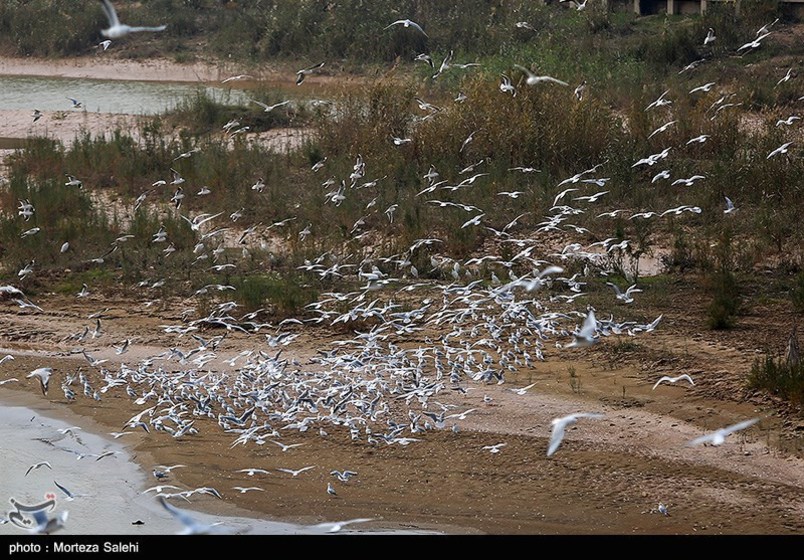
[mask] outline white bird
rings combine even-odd
[[[666,381],[670,383],[675,383],[681,380],[687,380],[691,385],[695,385],[692,379],[688,374],[683,374],[676,377],[664,376],[659,379],[654,385],[652,389],[653,391],[660,384]]]
[[[769,153],[766,159],[769,159],[779,154],[786,154],[789,148],[792,144],[792,142],[788,142],[783,144]]]
[[[779,119],[776,124],[777,127],[784,125],[790,126],[796,121],[801,120],[801,117],[800,117],[796,115],[792,115],[786,119]]]
[[[308,470],[315,468],[312,464],[311,466],[307,466],[300,469],[296,470],[285,468],[277,468],[276,470],[284,473],[291,474],[295,478],[300,474]]]
[[[554,454],[562,442],[565,432],[567,426],[575,424],[579,418],[587,418],[600,419],[605,415],[598,413],[576,413],[564,417],[556,418],[551,421],[552,430],[547,452],[548,457]]]
[[[658,107],[668,105],[673,102],[665,97],[669,92],[669,90],[667,90],[661,94],[659,98],[652,102],[646,107],[646,111],[655,107]]]
[[[499,90],[504,93],[510,93],[514,97],[516,97],[516,88],[512,84],[510,79],[507,75],[503,74],[501,76],[502,81],[499,86]]]
[[[181,535],[202,534],[209,534],[216,526],[222,523],[217,523],[210,525],[205,525],[200,523],[186,512],[176,507],[169,503],[161,496],[159,496],[159,500],[163,507],[184,525],[184,529],[177,534]]]
[[[329,533],[335,533],[341,531],[343,527],[351,524],[371,522],[375,520],[375,518],[359,518],[350,520],[334,522],[326,522],[317,524],[310,527],[310,529],[325,531]]]
[[[527,391],[536,385],[536,382],[521,388],[517,388],[509,389],[513,392],[521,396],[525,395]]]
[[[121,23],[114,7],[109,0],[101,0],[102,7],[109,23],[109,27],[101,31],[102,35],[110,39],[116,39],[121,38],[133,32],[157,32],[164,31],[167,26],[165,25],[154,27],[134,27]]]
[[[221,81],[221,83],[228,83],[234,81],[240,81],[249,79],[253,79],[253,76],[246,74],[242,74],[238,75],[232,76]]]
[[[702,143],[706,142],[707,139],[710,138],[710,135],[704,134],[702,134],[687,141],[686,145],[689,145],[693,143]]]
[[[630,285],[624,293],[623,293],[617,285],[611,282],[606,282],[606,285],[610,287],[614,290],[616,295],[616,299],[623,302],[627,304],[632,303],[635,299],[630,295],[633,293],[642,292],[641,289],[636,288],[636,284]]]
[[[274,440],[269,440],[270,442],[275,444],[282,448],[282,451],[285,452],[292,448],[297,447],[304,445],[304,443],[300,443],[292,444],[287,445],[280,442],[278,442]]]
[[[761,47],[761,41],[769,35],[770,35],[770,32],[762,34],[755,39],[739,47],[737,50],[738,53],[746,49],[753,49]]]
[[[507,445],[507,443],[497,443],[499,444],[484,446],[480,449],[490,451],[490,453],[495,454],[499,453],[501,452],[501,448]]]
[[[270,474],[270,472],[266,470],[258,468],[245,468],[247,469],[243,469],[236,471],[241,473],[245,473],[249,476],[254,476],[254,474]]]
[[[83,103],[74,98],[68,97],[66,98],[71,101],[72,105],[72,108],[77,109],[79,109],[83,107]]]
[[[266,104],[256,100],[252,100],[252,102],[262,107],[266,113],[267,113],[275,109],[290,103],[290,101],[288,100],[271,105]]]
[[[670,516],[669,515],[667,508],[663,503],[659,503],[658,506],[658,512],[666,516]]]
[[[718,446],[724,443],[727,436],[737,431],[745,429],[753,425],[758,422],[761,418],[753,418],[715,431],[692,440],[687,444],[690,446],[695,446],[706,443],[710,443],[713,445]]]
[[[706,46],[712,43],[716,40],[715,32],[713,28],[709,27],[707,35],[705,38],[703,43],[705,47]]]
[[[594,311],[590,309],[580,330],[576,333],[574,333],[574,340],[565,346],[567,348],[573,348],[590,346],[598,342],[596,336],[597,324]]]
[[[791,67],[787,72],[785,76],[780,79],[777,83],[776,86],[778,86],[785,82],[789,81],[793,76],[792,71],[793,73],[793,68]]]
[[[514,66],[524,71],[527,76],[526,80],[526,84],[530,86],[536,85],[540,83],[550,82],[565,86],[569,86],[568,83],[550,76],[545,75],[543,76],[538,76],[526,68],[520,65],[516,65]]]
[[[82,182],[73,176],[69,174],[66,175],[66,176],[68,180],[65,184],[65,186],[76,186],[80,188],[82,188]]]
[[[717,82],[710,82],[703,85],[696,87],[689,91],[689,94],[693,94],[699,92],[709,92],[711,89],[716,83]]]
[[[705,179],[705,177],[701,175],[694,175],[689,178],[685,179],[681,178],[674,181],[670,186],[674,186],[679,184],[683,184],[687,186],[693,186],[694,182],[700,179]]]
[[[32,371],[25,377],[28,379],[35,377],[39,379],[40,385],[43,395],[47,395],[48,389],[49,380],[53,372],[52,368],[48,367],[42,367],[44,368],[39,368]]]
[[[334,488],[330,482],[328,482],[327,487],[327,493],[331,495],[336,496],[337,494]]]
[[[426,37],[428,37],[420,25],[416,23],[409,19],[400,19],[390,24],[383,29],[386,30],[390,28],[395,25],[403,25],[405,28],[412,27],[416,29],[420,32]]]
[[[732,201],[729,197],[724,197],[726,202],[727,207],[724,211],[724,214],[728,214],[736,212],[737,210]]]
[[[659,127],[649,134],[647,138],[649,139],[655,135],[659,133],[661,133],[665,131],[671,126],[677,122],[677,120],[673,120]]]
[[[250,491],[262,491],[264,492],[265,490],[259,487],[244,487],[236,486],[232,488],[239,491],[239,493],[244,494]]]
[[[312,74],[315,70],[319,69],[324,66],[325,62],[322,62],[317,64],[297,71],[296,74],[297,78],[296,81],[296,85],[301,85],[305,79],[306,75]]]
[[[25,475],[26,476],[31,472],[40,468],[45,467],[52,470],[52,467],[49,462],[45,461],[43,461],[35,464],[29,467],[26,472]]]

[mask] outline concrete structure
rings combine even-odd
[[[705,12],[709,4],[727,2],[735,5],[738,12],[742,3],[749,0],[633,0],[633,11],[638,14],[654,14],[658,13],[673,14],[692,14]],[[781,0],[781,4],[800,5],[795,7],[804,8],[804,0]]]

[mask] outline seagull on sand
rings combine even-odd
[[[659,379],[654,385],[652,389],[654,390],[661,383],[666,381],[671,383],[675,383],[681,380],[687,380],[691,385],[695,385],[692,379],[688,374],[683,374],[676,377],[664,376]]]
[[[390,24],[383,29],[386,30],[396,25],[403,25],[405,28],[412,27],[419,31],[426,37],[429,37],[424,31],[420,25],[416,23],[409,19],[400,19]]]
[[[102,35],[110,39],[119,39],[131,33],[136,33],[142,31],[164,31],[168,25],[161,25],[157,27],[133,27],[120,22],[120,20],[117,16],[117,11],[109,0],[101,0],[101,6],[109,22],[109,27],[101,31]]]
[[[328,482],[327,487],[327,493],[333,496],[337,496],[337,494],[334,488],[330,482]]]
[[[501,452],[501,448],[507,445],[507,443],[497,443],[499,444],[484,446],[480,449],[490,451],[490,453],[495,454],[499,453]]]
[[[48,387],[49,380],[53,372],[52,368],[48,367],[38,368],[29,373],[25,378],[28,379],[35,377],[39,379],[40,384],[43,394],[43,395],[47,395]]]
[[[530,86],[536,85],[540,83],[546,82],[550,82],[565,86],[569,86],[568,83],[550,76],[538,76],[526,68],[520,65],[515,65],[515,67],[521,69],[527,75],[526,84]]]
[[[121,23],[114,7],[109,0],[101,0],[102,7],[109,23],[109,27],[101,31],[102,35],[110,39],[116,39],[121,38],[133,32],[143,32],[145,31],[156,32],[165,31],[166,25],[155,27],[134,27]]]
[[[598,419],[603,417],[603,414],[595,413],[576,413],[564,417],[556,418],[551,421],[552,427],[552,431],[547,453],[548,457],[554,454],[562,442],[565,432],[567,426],[575,424],[579,418],[591,418]]]
[[[713,445],[718,446],[724,443],[727,436],[737,431],[745,429],[758,422],[761,418],[753,418],[715,431],[692,440],[687,444],[690,446],[695,446],[706,443],[710,443]]]

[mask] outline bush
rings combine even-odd
[[[708,323],[710,328],[716,330],[729,329],[733,327],[735,323],[735,319],[740,307],[740,299],[739,288],[735,276],[731,271],[722,268],[713,274],[710,280],[710,288],[714,293],[714,298],[708,308]]]
[[[762,358],[756,359],[749,374],[748,385],[752,388],[764,389],[775,395],[795,403],[804,403],[804,362],[794,365],[788,364],[784,358],[775,358],[769,354]]]

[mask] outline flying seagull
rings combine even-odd
[[[520,65],[514,65],[523,71],[527,75],[526,84],[530,86],[545,82],[550,82],[565,86],[569,86],[568,83],[550,76],[538,76],[526,68]]]
[[[305,79],[306,75],[311,74],[316,70],[324,66],[325,62],[321,62],[313,66],[300,70],[296,72],[297,77],[296,82],[297,85],[301,85]]]
[[[603,417],[603,414],[595,413],[576,413],[560,418],[556,418],[551,421],[552,427],[552,431],[547,453],[548,457],[554,454],[562,442],[565,432],[566,427],[576,423],[579,418],[591,418],[598,419]]]
[[[114,7],[109,0],[101,0],[102,7],[109,22],[109,28],[105,29],[101,31],[102,35],[110,39],[116,39],[121,38],[133,32],[141,32],[145,31],[160,32],[166,29],[166,25],[155,27],[134,27],[121,23]]]
[[[220,525],[222,523],[216,523],[212,525],[205,525],[200,523],[185,511],[178,508],[169,503],[161,496],[159,496],[159,501],[164,508],[184,525],[184,529],[177,534],[181,535],[202,534],[209,534],[216,525]]]
[[[751,426],[759,421],[759,418],[753,418],[715,431],[692,440],[687,444],[690,446],[696,446],[707,442],[713,445],[718,446],[724,443],[727,436],[737,431],[745,429]]]
[[[664,376],[659,379],[654,385],[652,389],[654,390],[661,383],[666,381],[671,383],[675,383],[681,380],[687,380],[691,385],[695,385],[692,379],[688,374],[683,374],[676,377]]]
[[[26,476],[31,472],[38,469],[42,467],[46,467],[52,470],[52,468],[49,462],[45,461],[43,461],[35,464],[28,468],[25,475]]]
[[[52,368],[47,367],[36,369],[29,373],[26,377],[27,380],[36,376],[39,380],[43,395],[47,395],[48,387],[49,380],[52,374]]]
[[[390,24],[383,29],[386,30],[390,28],[395,25],[403,25],[405,28],[412,27],[419,31],[426,37],[429,37],[424,31],[419,24],[416,23],[409,19],[400,19]]]

